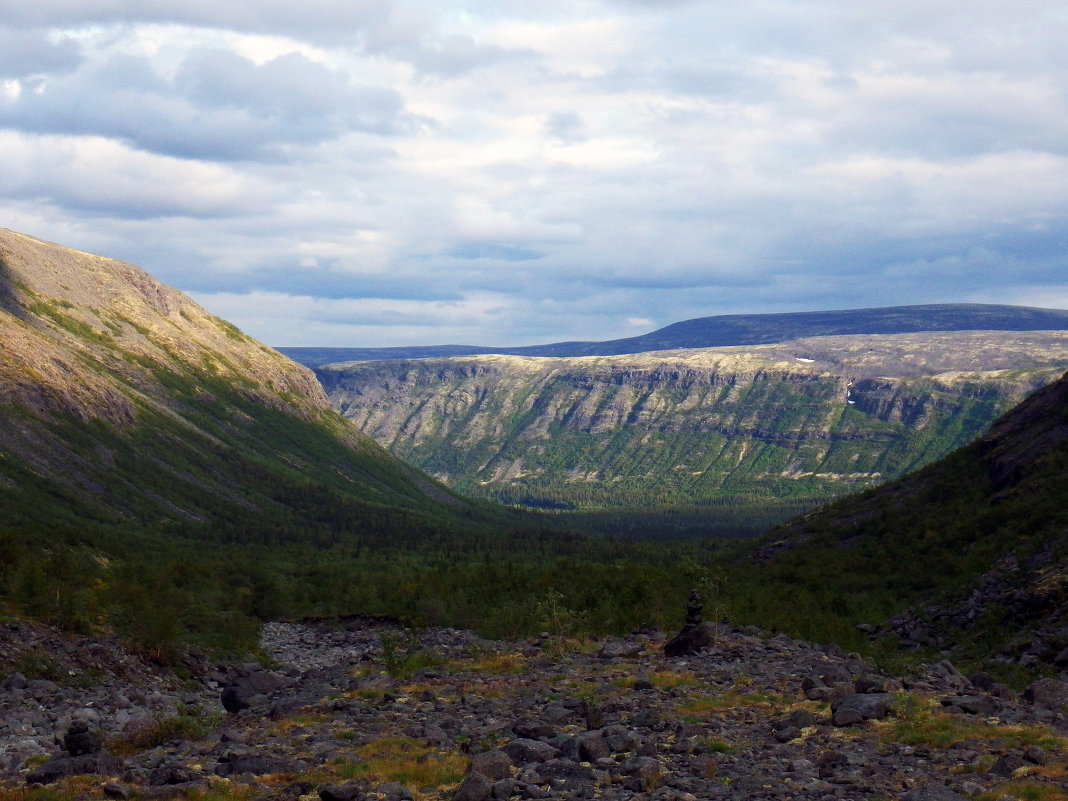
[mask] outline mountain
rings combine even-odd
[[[774,500],[790,500],[779,520],[815,502],[894,478],[924,465],[973,440],[1001,413],[1068,369],[1068,332],[961,331],[953,332],[808,337],[774,344],[655,352],[622,356],[556,358],[495,355],[323,365],[315,370],[334,407],[395,454],[461,491],[534,507],[585,509],[700,505],[727,498],[750,498],[745,514]],[[701,515],[711,524],[724,512],[705,508]]]
[[[919,472],[812,513],[770,534],[760,546],[749,571],[781,589],[778,602],[798,617],[828,615],[863,625],[878,646],[891,653],[900,646],[935,650],[988,667],[1068,670],[1068,374],[1039,390],[995,422],[983,437]],[[819,587],[812,595],[797,589]]]
[[[601,356],[633,354],[653,351],[745,345],[772,344],[806,337],[870,334],[899,334],[920,332],[985,330],[1020,331],[1068,330],[1068,311],[1003,305],[975,304],[928,304],[851,310],[712,316],[682,321],[644,335],[602,342],[562,342],[535,346],[503,347],[448,345],[381,348],[281,347],[278,351],[311,368],[335,362],[429,358],[488,354],[551,357]]]
[[[132,639],[156,644],[194,633],[220,647],[244,648],[264,615],[357,607],[375,612],[387,590],[370,581],[354,587],[353,559],[384,576],[395,548],[442,548],[441,542],[502,535],[503,516],[461,498],[386,452],[332,410],[313,373],[248,337],[134,266],[0,229],[0,565],[0,600],[36,618],[84,630],[118,626]]]
[[[45,520],[75,506],[103,520],[121,520],[148,524],[231,521],[237,508],[244,519],[289,513],[285,493],[311,483],[335,489],[354,502],[371,506],[435,510],[443,503],[459,506],[460,501],[374,444],[333,413],[312,373],[255,341],[133,265],[66,249],[9,231],[0,231],[0,413],[5,421],[0,431],[0,491],[8,524],[15,509],[28,520]],[[56,503],[36,503],[45,488]]]

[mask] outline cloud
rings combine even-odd
[[[0,27],[0,79],[23,79],[46,73],[57,73],[73,71],[82,63],[82,55],[77,43],[70,38],[60,38],[54,41],[44,31],[17,31],[10,28]]]
[[[233,51],[201,48],[191,51],[179,64],[173,77],[164,74],[149,57],[117,53],[78,74],[53,77],[0,103],[0,125],[35,133],[93,135],[116,138],[143,150],[186,158],[214,160],[278,159],[278,148],[289,145],[311,145],[352,132],[386,135],[404,125],[403,101],[394,89],[356,84],[344,74],[310,60],[301,53],[290,52],[259,64]]]
[[[760,0],[754,3],[522,0],[456,2],[421,0],[173,2],[58,0],[35,4],[0,1],[0,214],[32,234],[136,262],[271,343],[379,345],[445,341],[511,343],[632,336],[639,327],[714,313],[780,311],[936,301],[1025,298],[1035,306],[1062,303],[1068,262],[1068,66],[1061,56],[1066,24],[1055,3],[1026,0],[1014,5],[911,0],[877,8],[838,0]]]

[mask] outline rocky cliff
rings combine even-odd
[[[336,409],[394,453],[460,489],[536,505],[638,505],[647,501],[695,502],[726,494],[825,497],[895,477],[929,462],[974,439],[997,416],[1068,367],[1068,332],[985,332],[981,331],[806,338],[778,344],[600,357],[545,358],[496,355],[326,365],[315,370]]]

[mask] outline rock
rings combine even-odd
[[[396,781],[383,784],[375,788],[367,794],[367,798],[378,798],[387,801],[414,801],[414,797],[411,791],[401,783]]]
[[[1045,678],[1037,681],[1028,686],[1023,693],[1024,700],[1033,705],[1038,709],[1061,712],[1068,712],[1068,682],[1050,678]]]
[[[989,769],[989,773],[1007,778],[1011,778],[1014,772],[1026,764],[1024,759],[1017,754],[1006,754],[997,760]]]
[[[141,798],[147,801],[168,801],[199,796],[210,791],[210,784],[202,779],[185,783],[164,785],[156,787],[145,788],[140,793]]]
[[[941,704],[945,707],[955,707],[967,714],[987,716],[993,715],[997,709],[997,705],[991,696],[982,696],[966,695],[964,696],[952,696],[941,699]]]
[[[800,728],[792,725],[788,725],[775,731],[775,739],[781,743],[785,743],[802,736],[802,732]],[[838,725],[848,725],[846,722]],[[859,720],[850,722],[861,722]]]
[[[493,780],[477,771],[471,771],[465,777],[453,796],[453,801],[485,801],[492,796],[494,787]]]
[[[516,780],[511,778],[504,778],[493,782],[492,797],[501,801],[510,798],[515,792],[518,784]]]
[[[49,784],[67,776],[90,775],[112,776],[120,773],[123,768],[123,761],[103,750],[90,754],[75,756],[59,756],[51,759],[30,771],[26,776],[26,784]]]
[[[513,764],[511,757],[505,752],[499,749],[480,753],[474,756],[467,770],[477,772],[492,780],[507,778],[511,777],[511,771]]]
[[[970,682],[947,660],[942,660],[929,667],[929,672],[932,682],[936,687],[957,692],[962,692],[970,687]]]
[[[855,693],[865,694],[874,693],[885,693],[887,690],[887,684],[885,679],[873,676],[861,676],[854,681]]]
[[[631,657],[636,657],[642,652],[642,645],[636,642],[624,640],[609,640],[603,644],[598,654],[601,659],[613,659]]]
[[[71,756],[80,756],[98,752],[102,747],[102,739],[98,730],[92,729],[86,721],[76,721],[71,724],[63,739],[64,748]]]
[[[319,798],[323,801],[353,801],[359,797],[366,788],[366,784],[358,780],[341,785],[333,784],[329,784],[321,786],[318,791]]]
[[[555,726],[546,722],[538,720],[524,720],[513,725],[512,730],[519,738],[535,740],[543,740],[553,737],[557,732]]]
[[[1048,758],[1044,749],[1038,746],[1031,746],[1025,750],[1022,756],[1026,761],[1036,765],[1046,765]]]
[[[862,713],[857,709],[853,707],[841,707],[832,714],[832,721],[835,726],[842,727],[852,725],[863,722],[865,719]]]
[[[504,746],[502,750],[518,765],[526,765],[532,763],[540,763],[559,755],[559,750],[543,742],[526,738],[519,738]]]
[[[785,728],[795,728],[800,729],[806,727],[815,725],[818,719],[814,713],[806,709],[797,709],[785,718],[779,719],[772,722],[772,727],[774,731],[779,731]]]
[[[950,789],[942,785],[932,783],[907,793],[902,796],[902,801],[968,801]]]
[[[698,653],[713,646],[718,632],[718,627],[714,624],[706,622],[690,628],[683,629],[664,645],[663,650],[664,654],[670,657],[684,656]]]
[[[548,781],[553,788],[558,790],[576,786],[580,784],[592,783],[596,777],[592,768],[580,764],[572,760],[561,758],[553,758],[536,766],[537,774]]]
[[[288,683],[284,677],[255,666],[243,666],[234,670],[222,690],[221,703],[228,712],[235,713],[269,701],[269,696],[283,687]]]
[[[623,782],[624,788],[635,792],[648,792],[655,788],[663,776],[663,768],[657,759],[645,756],[637,756],[626,759],[619,768],[621,774],[629,779]]]
[[[888,693],[871,693],[869,694],[851,694],[838,699],[832,703],[832,722],[837,726],[849,725],[865,720],[880,719],[886,716],[893,699],[893,695]]]

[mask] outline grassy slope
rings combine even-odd
[[[935,616],[933,632],[955,657],[987,665],[1011,641],[1030,641],[1033,632],[1043,628],[1068,642],[1068,435],[1068,380],[1068,376],[1040,391],[999,420],[988,435],[931,466],[890,485],[839,501],[771,534],[758,551],[760,558],[740,561],[734,575],[743,584],[757,579],[777,590],[772,594],[740,591],[734,602],[743,614],[789,629],[860,644],[857,623],[879,624],[910,606],[918,608],[920,618]],[[968,624],[934,610],[969,612],[968,600],[983,576],[1003,584],[997,602],[978,607]],[[892,650],[897,638],[889,634],[881,643]]]

